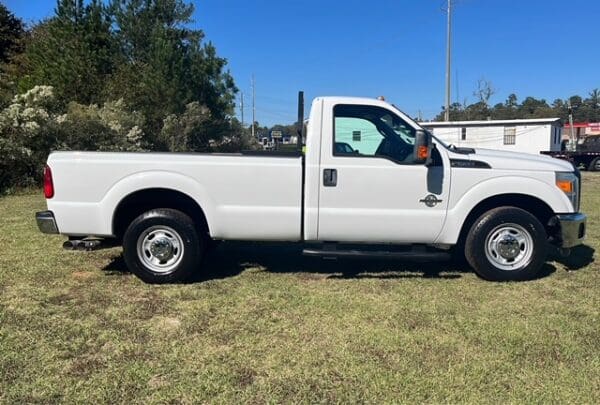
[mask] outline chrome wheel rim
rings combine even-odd
[[[150,270],[157,273],[168,273],[178,266],[183,257],[184,251],[184,245],[181,236],[173,229],[167,226],[161,225],[159,226],[153,226],[145,230],[139,237],[137,243],[137,255],[141,262]]]
[[[496,267],[502,270],[508,271],[520,269],[530,263],[533,255],[534,243],[531,235],[523,226],[516,224],[511,223],[500,225],[493,229],[488,235],[485,242],[485,253],[488,260]]]

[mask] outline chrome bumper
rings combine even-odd
[[[558,214],[556,217],[560,226],[560,247],[565,248],[570,248],[581,244],[585,238],[586,230],[586,222],[587,218],[585,214],[579,213],[575,213],[571,214]]]
[[[36,219],[37,225],[39,229],[42,233],[51,234],[57,234],[59,233],[54,216],[53,211],[42,211],[36,213]]]

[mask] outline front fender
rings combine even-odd
[[[556,187],[536,178],[521,176],[515,176],[507,175],[484,180],[468,188],[462,195],[454,196],[451,200],[443,229],[435,242],[441,244],[455,244],[458,240],[462,227],[471,211],[481,202],[491,197],[507,194],[519,194],[539,199],[549,206],[554,213],[567,213],[573,210],[570,202],[566,195]],[[451,193],[460,192],[452,187]]]

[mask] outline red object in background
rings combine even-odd
[[[54,189],[51,169],[47,164],[44,169],[44,176],[43,174],[44,181],[43,185],[45,198],[49,199],[53,197],[54,195]]]
[[[589,128],[594,131],[596,131],[600,130],[600,123],[595,123],[597,122],[592,123],[586,122],[581,122],[579,123],[575,123],[573,124],[573,128]],[[569,128],[571,127],[569,123],[565,123],[563,128]]]

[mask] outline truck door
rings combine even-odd
[[[380,243],[430,243],[435,241],[443,226],[447,208],[450,183],[448,165],[442,162],[442,157],[438,151],[434,151],[434,165],[414,164],[414,144],[416,129],[395,110],[375,105],[339,104],[323,107],[323,121],[334,124],[322,126],[319,198],[318,240],[334,241]]]

